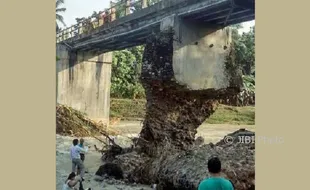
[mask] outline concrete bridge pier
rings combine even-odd
[[[240,87],[241,83],[240,79],[241,75],[235,70],[227,70],[226,62],[226,58],[230,51],[231,44],[232,40],[231,35],[231,29],[228,27],[224,28],[221,26],[208,25],[197,22],[196,23],[184,20],[174,14],[173,16],[167,17],[161,22],[161,32],[172,28],[174,32],[173,53],[172,63],[174,76],[173,77],[178,83],[186,86],[190,90],[200,90],[213,88],[218,89],[236,86]]]
[[[101,54],[96,52],[70,52],[66,46],[61,44],[57,44],[57,56],[59,59],[56,64],[57,72],[57,96],[57,103],[64,104],[87,114],[90,118],[98,121],[99,120],[108,125],[109,123],[110,94],[111,74],[112,52],[105,53]]]

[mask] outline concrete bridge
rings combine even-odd
[[[119,50],[143,44],[151,33],[156,33],[172,27],[178,40],[174,45],[173,66],[176,80],[191,89],[224,88],[229,86],[228,79],[224,71],[223,60],[226,50],[230,46],[231,37],[230,30],[226,26],[255,19],[255,0],[163,0],[149,7],[146,0],[131,1],[125,0],[124,16],[117,19],[118,8],[123,6],[114,5],[106,11],[106,17],[102,18],[99,14],[62,31],[57,34],[57,55],[60,59],[57,63],[57,102],[71,106],[88,114],[91,118],[101,120],[108,123],[109,113],[109,103],[112,51]],[[134,8],[137,10],[132,12],[130,8]]]
[[[147,37],[150,33],[160,31],[160,27],[164,26],[166,21],[171,20],[171,17],[186,22],[194,22],[198,25],[213,25],[222,28],[229,25],[252,20],[255,18],[255,13],[254,0],[165,0],[148,7],[146,7],[138,11],[136,11],[123,17],[102,25],[84,34],[79,32],[83,26],[82,23],[69,27],[65,32],[60,32],[58,35],[58,42],[62,40],[69,45],[75,50],[80,50],[84,51],[91,50],[97,50],[103,52],[118,50],[134,46],[144,44]],[[100,19],[96,19],[93,23],[97,22],[100,25]],[[66,32],[68,35],[67,39],[63,36]]]

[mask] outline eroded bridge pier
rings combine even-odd
[[[149,38],[146,44],[143,61],[141,81],[145,89],[147,98],[146,115],[140,137],[139,143],[144,152],[152,156],[159,156],[166,148],[179,150],[180,149],[185,150],[193,145],[197,128],[215,111],[219,99],[235,95],[239,92],[242,86],[241,74],[236,67],[226,64],[233,64],[226,61],[231,49],[231,35],[230,28],[226,28],[220,29],[216,27],[208,26],[204,26],[198,23],[191,23],[183,21],[174,16],[162,20],[160,33]]]

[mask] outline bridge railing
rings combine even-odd
[[[82,36],[84,34],[90,34],[96,29],[102,26],[107,23],[113,22],[115,20],[133,13],[133,12],[138,11],[158,2],[163,1],[161,0],[121,0],[121,1],[117,3],[112,3],[114,2],[110,1],[110,8],[105,9],[105,10],[93,15],[87,18],[83,18],[78,21],[77,24],[71,26],[67,28],[61,30],[57,32],[56,37],[56,42],[58,43],[62,41],[67,40],[71,38]]]

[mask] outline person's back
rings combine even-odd
[[[67,179],[62,188],[62,190],[71,190],[75,189],[74,190],[78,188],[75,187],[80,179],[80,177],[77,177],[75,173],[73,172],[71,173],[70,173]]]
[[[211,177],[206,179],[202,180],[199,185],[198,190],[234,190],[234,187],[232,183],[228,180],[220,176],[221,170],[221,163],[219,159],[220,158],[214,157],[208,161],[208,168],[209,172],[211,175]]]
[[[230,181],[224,178],[220,177],[213,177],[206,179],[201,182],[199,186],[198,190],[232,190],[234,189]]]

